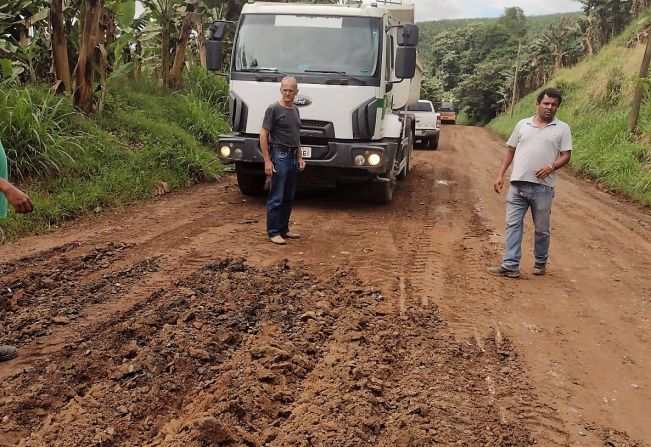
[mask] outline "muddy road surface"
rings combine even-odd
[[[504,196],[491,191],[504,143],[485,129],[444,126],[439,151],[416,150],[412,174],[398,186],[391,206],[374,206],[352,193],[302,195],[296,200],[292,229],[303,235],[286,246],[273,246],[265,237],[264,199],[241,196],[232,177],[113,213],[0,247],[0,341],[19,346],[20,357],[0,365],[0,445],[5,446],[466,446],[651,446],[651,218],[648,213],[561,172],[553,212],[553,239],[547,276],[532,277],[532,226],[527,222],[521,280],[495,278],[484,271],[500,261],[504,220]]]

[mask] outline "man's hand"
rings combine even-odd
[[[271,177],[274,171],[275,173],[275,168],[272,161],[269,159],[268,159],[264,161],[264,168],[266,176],[270,177],[270,175]]]
[[[504,181],[504,177],[502,176],[498,176],[494,183],[494,191],[497,193],[501,193],[503,187]]]
[[[31,212],[33,208],[33,204],[29,196],[17,188],[11,185],[5,193],[8,201],[17,213],[27,213]]]
[[[305,161],[302,157],[298,159],[298,169],[299,171],[303,171],[305,169],[306,163]]]
[[[549,164],[536,169],[535,174],[538,179],[543,179],[549,176],[554,170],[554,169],[553,165]]]

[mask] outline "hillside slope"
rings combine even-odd
[[[571,168],[576,172],[602,184],[608,189],[639,201],[647,206],[651,206],[651,96],[651,78],[647,78],[644,82],[646,92],[638,123],[637,136],[630,135],[627,130],[628,116],[646,43],[644,29],[648,32],[651,21],[651,13],[629,26],[624,33],[612,41],[597,54],[571,68],[563,69],[544,87],[554,86],[560,89],[565,97],[558,114],[559,119],[567,122],[572,128],[574,147]],[[508,136],[518,120],[533,114],[537,91],[521,99],[515,107],[513,117],[503,114],[492,121],[488,126],[503,136]]]

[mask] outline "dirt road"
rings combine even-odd
[[[20,357],[0,365],[0,446],[210,446],[651,446],[651,274],[651,216],[561,172],[554,205],[552,253],[547,277],[531,276],[531,226],[527,223],[522,280],[490,277],[484,270],[500,260],[505,199],[491,190],[504,142],[485,129],[445,126],[438,151],[417,150],[412,175],[398,186],[392,206],[371,206],[353,194],[301,196],[296,203],[292,227],[304,236],[284,247],[272,246],[264,236],[264,200],[241,197],[232,178],[167,196],[153,202],[0,247],[0,332],[3,342],[19,345]]]

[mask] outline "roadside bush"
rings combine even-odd
[[[624,83],[623,82],[624,76],[621,70],[617,67],[613,67],[609,73],[608,79],[604,87],[604,89],[599,98],[595,98],[600,106],[605,109],[609,110],[618,104],[621,98]]]
[[[72,108],[68,98],[54,95],[44,88],[34,87],[14,87],[0,86],[0,134],[12,171],[12,178],[20,180],[30,177],[43,177],[73,173],[75,168],[75,161],[84,151],[81,140],[88,135],[79,129],[79,118]]]
[[[28,215],[17,215],[10,210],[8,218],[0,222],[0,241],[51,228],[65,221],[113,207],[119,207],[159,194],[162,181],[171,190],[218,178],[223,170],[214,151],[217,135],[229,129],[220,110],[224,109],[223,103],[209,104],[188,90],[173,93],[147,80],[132,81],[121,80],[112,84],[107,96],[105,109],[102,117],[84,117],[73,111],[68,98],[50,94],[46,88],[32,87],[16,90],[0,89],[0,135],[8,152],[13,179],[31,195],[36,209]],[[213,84],[222,89],[224,82],[206,77],[204,84],[207,90]],[[209,97],[216,101],[227,96],[215,87]]]
[[[195,98],[206,103],[210,106],[224,113],[227,113],[228,103],[228,82],[226,77],[217,75],[210,72],[203,67],[194,66],[188,71],[186,71],[185,91]]]

